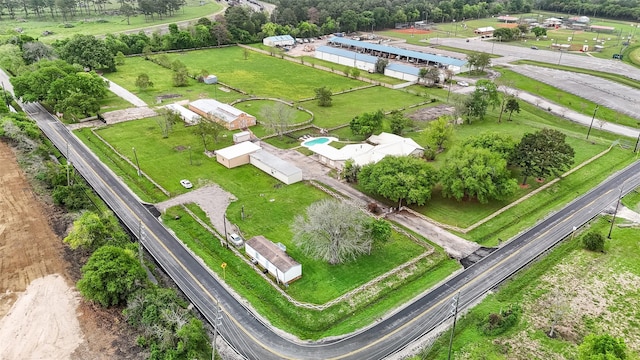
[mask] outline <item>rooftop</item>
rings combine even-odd
[[[388,53],[404,57],[417,59],[430,62],[439,63],[445,65],[451,65],[461,67],[468,63],[464,60],[438,55],[430,54],[383,45],[354,40],[342,37],[332,37],[327,41],[330,43],[345,45],[381,52]]]
[[[231,122],[241,115],[246,113],[230,105],[219,102],[213,99],[200,99],[194,101],[190,103],[190,106],[197,108],[208,114],[210,114],[223,121],[227,122]]]
[[[263,236],[259,235],[252,238],[246,241],[245,245],[254,249],[270,263],[274,265],[279,271],[285,272],[296,266],[301,265],[297,262],[275,244],[267,239]]]
[[[355,59],[359,61],[375,64],[377,62],[378,58],[374,56],[363,54],[343,49],[333,47],[329,46],[321,46],[316,49],[317,51],[340,56],[345,57],[351,59]]]
[[[412,75],[419,76],[420,69],[413,66],[399,64],[397,63],[391,63],[386,66],[386,69],[390,69],[389,70],[398,72]]]
[[[266,39],[273,41],[292,41],[294,40],[292,36],[290,35],[279,35],[275,36],[267,37]]]
[[[224,158],[228,159],[249,154],[261,150],[260,146],[249,141],[245,141],[216,151],[216,154],[221,156]]]
[[[273,169],[287,176],[290,176],[295,174],[301,172],[301,169],[282,159],[270,153],[263,150],[254,152],[250,156],[256,159],[263,163],[269,165]]]

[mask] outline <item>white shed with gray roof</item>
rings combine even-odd
[[[286,184],[291,184],[302,181],[302,170],[290,163],[264,150],[259,150],[249,155],[251,164]]]

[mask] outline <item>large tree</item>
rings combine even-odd
[[[498,154],[482,148],[465,147],[456,149],[451,155],[446,163],[440,171],[440,181],[443,197],[454,198],[458,200],[476,198],[481,203],[486,203],[492,199],[503,200],[514,194],[517,187],[517,181],[512,179],[505,160]]]
[[[316,96],[317,101],[318,99],[318,105],[322,107],[330,107],[332,104],[332,93],[330,89],[329,89],[325,86],[322,87],[314,89]]]
[[[99,69],[111,71],[115,71],[116,68],[114,59],[114,55],[106,45],[104,40],[99,39],[92,35],[86,35],[76,34],[70,39],[66,41],[58,48],[58,52],[61,58],[71,64],[78,64],[91,70],[95,70]]]
[[[206,119],[200,118],[197,123],[193,128],[193,132],[202,139],[205,152],[208,151],[207,142],[208,144],[208,139],[213,139],[216,144],[218,142],[218,138],[221,132],[223,132],[226,128],[222,125],[214,121],[211,121]]]
[[[515,140],[508,134],[496,132],[485,132],[478,135],[469,137],[463,142],[462,146],[465,147],[469,146],[475,148],[480,148],[487,149],[498,154],[509,163],[511,160],[516,144]]]
[[[260,112],[260,123],[268,130],[276,134],[281,138],[286,130],[291,126],[296,115],[295,110],[293,107],[281,102],[276,102],[272,105],[263,107]]]
[[[77,282],[77,287],[83,296],[106,307],[118,305],[124,302],[127,298],[145,279],[146,275],[144,270],[138,260],[134,251],[114,246],[107,245],[100,248],[93,253],[82,269],[82,278]]]
[[[543,178],[550,175],[558,176],[574,162],[574,150],[570,145],[566,143],[566,136],[562,133],[556,130],[546,128],[534,133],[526,133],[514,150],[514,161],[522,170],[523,186],[529,176],[535,176],[539,178]]]
[[[484,119],[489,107],[494,108],[500,105],[500,96],[496,84],[489,80],[483,79],[476,82],[476,87],[473,93],[466,99],[465,104],[466,107],[465,112],[468,123],[471,123],[471,119],[476,119],[480,120]]]
[[[72,249],[82,248],[88,250],[93,250],[108,243],[112,245],[122,245],[126,243],[128,239],[127,235],[123,232],[121,227],[117,220],[112,213],[108,212],[101,215],[90,211],[84,211],[78,219],[74,221],[72,229],[64,239],[64,242],[69,244]]]
[[[306,217],[298,215],[292,224],[293,240],[300,249],[310,256],[326,261],[333,265],[355,259],[359,255],[370,253],[373,241],[372,227],[369,223],[373,220],[351,203],[329,199],[314,203],[307,208]]]
[[[350,124],[350,128],[354,134],[359,135],[363,135],[366,137],[370,136],[381,128],[384,117],[384,113],[380,109],[376,112],[362,114],[355,117],[351,120]]]
[[[429,164],[418,158],[410,156],[404,156],[400,157],[392,156],[387,156],[377,163],[363,166],[358,175],[358,183],[367,191],[379,195],[398,203],[398,207],[401,207],[403,203],[411,204],[424,205],[431,196],[431,191],[437,180],[437,173]]]
[[[454,127],[451,121],[445,116],[443,116],[429,123],[424,133],[425,139],[427,143],[433,146],[437,147],[438,151],[443,151],[446,143],[453,137]]]

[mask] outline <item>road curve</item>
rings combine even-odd
[[[578,227],[594,217],[603,209],[640,184],[640,162],[635,163],[612,176],[588,193],[539,223],[485,258],[384,319],[365,329],[338,339],[314,342],[296,341],[283,337],[253,315],[252,311],[228,293],[215,276],[197,259],[155,218],[139,203],[137,199],[104,164],[99,161],[67,128],[38,104],[24,104],[25,111],[34,119],[45,134],[62,153],[66,155],[80,173],[134,234],[141,234],[141,242],[209,322],[213,324],[217,300],[223,311],[220,333],[236,350],[248,359],[264,360],[273,359],[382,359],[402,349],[420,337],[431,332],[450,317],[450,300],[456,293],[460,293],[459,308],[464,309],[497,285],[558,243]]]

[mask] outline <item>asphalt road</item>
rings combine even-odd
[[[49,114],[38,104],[25,104],[24,109],[35,120],[46,135],[63,154],[67,154],[74,166],[134,234],[141,234],[142,243],[190,300],[211,324],[215,318],[217,300],[222,308],[222,323],[220,330],[224,338],[246,358],[259,360],[276,359],[383,359],[395,353],[434,329],[450,318],[451,299],[456,293],[460,293],[459,309],[463,310],[507,278],[555,245],[572,232],[574,226],[579,227],[615,201],[621,195],[640,185],[640,161],[613,176],[591,191],[514,239],[479,262],[440,285],[393,314],[365,329],[342,338],[315,342],[296,341],[282,335],[263,323],[240,301],[229,294],[214,275],[198,260],[155,218],[149,213],[111,171],[105,166],[62,124]]]
[[[486,41],[475,38],[466,43],[466,39],[454,38],[435,38],[431,40],[431,44],[449,46],[468,50],[479,51],[504,56],[504,59],[491,59],[494,64],[502,62],[510,62],[518,60],[524,60],[533,59],[537,61],[553,64],[557,64],[622,75],[640,81],[640,71],[636,68],[621,61],[617,60],[596,58],[585,55],[581,55],[551,50],[542,49],[536,50],[525,47],[516,46],[490,41]],[[531,44],[536,45],[534,40]]]

